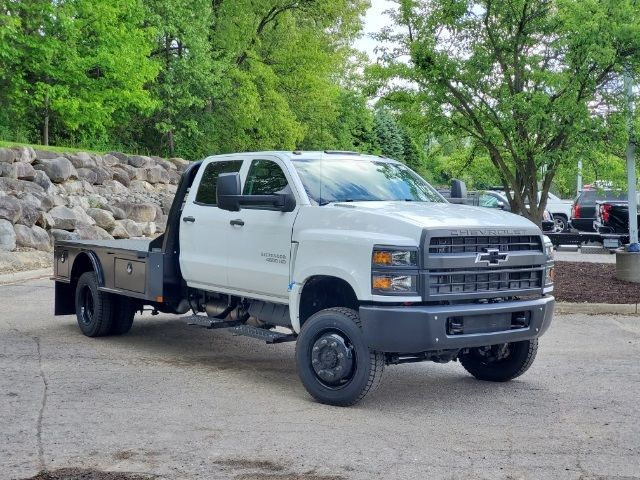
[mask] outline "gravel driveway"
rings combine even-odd
[[[119,338],[88,339],[79,333],[73,317],[53,317],[53,285],[47,279],[0,287],[0,479],[32,478],[43,468],[54,473],[37,478],[76,479],[223,479],[258,480],[423,479],[427,478],[468,479],[623,479],[640,478],[640,318],[620,316],[559,316],[543,338],[536,362],[526,375],[510,383],[492,384],[475,381],[457,364],[414,364],[389,367],[380,389],[356,407],[342,409],[314,403],[296,378],[292,344],[268,346],[251,339],[189,327],[178,318],[163,315],[138,318],[130,334]]]

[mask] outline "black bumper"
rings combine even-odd
[[[384,352],[403,353],[419,353],[428,351],[477,347],[526,340],[538,337],[548,329],[552,319],[555,302],[553,296],[544,296],[539,299],[489,304],[467,304],[447,306],[393,306],[375,305],[361,306],[359,310],[364,336],[371,349]],[[486,325],[485,330],[499,330],[476,333],[451,333],[451,322],[460,322],[472,324],[476,327]],[[500,329],[504,319],[512,315],[524,315],[527,319],[527,326],[518,328]]]

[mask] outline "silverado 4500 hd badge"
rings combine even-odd
[[[287,262],[287,256],[284,254],[278,254],[266,252],[261,252],[261,256],[266,259],[265,260],[265,261],[271,263],[275,263],[286,264]]]

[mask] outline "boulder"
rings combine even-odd
[[[53,225],[56,229],[63,230],[68,230],[70,231],[75,229],[79,222],[78,216],[77,216],[75,211],[65,206],[58,206],[53,208],[48,212],[51,217],[53,221]]]
[[[69,196],[68,199],[67,206],[73,209],[76,207],[78,207],[84,211],[91,207],[88,197],[77,195]]]
[[[107,180],[102,183],[106,189],[113,194],[125,195],[129,194],[129,189],[121,183],[116,180]]]
[[[83,194],[95,193],[95,190],[92,185],[88,182],[84,180],[69,180],[65,182],[58,185],[63,188],[66,193],[78,195]]]
[[[39,208],[40,204],[35,202],[26,200],[21,200],[21,214],[16,223],[24,225],[28,227],[32,227],[36,222],[40,214],[40,210]]]
[[[14,163],[16,170],[16,177],[19,179],[33,181],[36,175],[36,171],[30,163],[24,162]]]
[[[126,154],[119,152],[109,151],[111,152],[107,152],[107,155],[113,156],[119,160],[121,164],[128,164],[129,158],[130,157]]]
[[[60,157],[60,154],[56,152],[45,150],[41,150],[35,149],[37,150],[34,150],[36,157],[36,159],[41,160],[47,160],[54,159]]]
[[[133,180],[146,181],[148,177],[147,173],[147,169],[143,168],[136,168],[131,176],[131,180]]]
[[[47,230],[51,229],[54,225],[54,223],[53,218],[49,214],[48,212],[40,211],[38,215],[38,217],[36,221],[36,225],[40,226],[42,228]]]
[[[8,178],[0,177],[0,191],[10,192],[12,191],[17,193],[24,192],[32,193],[35,195],[44,195],[45,191],[41,186],[33,182]]]
[[[21,206],[20,201],[15,198],[11,196],[2,196],[0,199],[0,219],[7,220],[11,223],[16,223],[22,214],[22,210]]]
[[[37,249],[38,250],[51,251],[51,245],[49,236],[45,230],[37,226],[31,227],[23,225],[15,225],[16,243],[19,246]]]
[[[155,220],[156,216],[156,209],[154,204],[150,203],[130,203],[125,209],[128,218],[137,222],[151,222]]]
[[[190,163],[189,161],[183,159],[178,157],[173,157],[175,158],[169,158],[168,161],[172,163],[176,166],[178,171],[182,172]]]
[[[0,163],[0,176],[13,179],[17,179],[16,169],[14,163]]]
[[[119,164],[115,166],[114,166],[112,170],[120,170],[125,172],[129,178],[130,179],[134,179],[138,170],[138,169],[127,164]]]
[[[181,178],[181,174],[175,171],[168,171],[169,177],[169,182],[170,184],[177,185],[179,182]]]
[[[105,154],[102,158],[104,166],[110,168],[120,164],[121,160],[115,156],[111,154]]]
[[[167,171],[160,166],[157,166],[146,169],[147,182],[152,184],[163,183],[169,183],[169,175]]]
[[[152,156],[152,158],[156,163],[156,164],[160,166],[166,170],[172,170],[176,171],[177,170],[177,166],[173,163],[163,158],[155,156]]]
[[[147,156],[136,155],[128,157],[128,163],[132,166],[138,168],[146,168],[154,166],[154,160]]]
[[[115,238],[103,229],[95,225],[87,226],[81,226],[74,232],[78,234],[80,240],[111,240]]]
[[[36,152],[32,147],[28,146],[20,146],[16,147],[11,148],[16,152],[16,162],[22,162],[30,164],[36,160]]]
[[[157,230],[156,225],[154,222],[146,222],[144,223],[140,223],[139,226],[141,228],[142,232],[143,235],[149,237],[154,236]]]
[[[8,220],[0,219],[0,251],[11,251],[15,250],[16,246],[16,234],[13,225]]]
[[[112,236],[116,239],[127,239],[130,237],[129,234],[125,228],[122,224],[116,223],[116,224],[111,232],[110,232]]]
[[[57,195],[53,195],[51,196],[47,195],[42,198],[41,202],[41,206],[44,211],[48,211],[57,206],[68,206],[68,201],[64,197]]]
[[[106,204],[105,209],[112,213],[113,217],[117,220],[121,220],[127,218],[127,214],[126,211],[119,207],[114,205],[107,205]]]
[[[52,187],[53,184],[45,172],[41,170],[36,170],[35,173],[33,181],[35,183],[45,190],[46,191],[48,191],[50,187]]]
[[[13,163],[16,159],[17,155],[15,151],[11,149],[7,148],[0,148],[0,163]]]
[[[53,228],[49,232],[50,236],[57,241],[70,241],[79,240],[80,238],[76,232],[72,232]]]
[[[90,168],[98,166],[95,160],[90,154],[85,152],[79,152],[75,153],[68,153],[64,155],[72,164],[76,169],[81,168]]]
[[[85,209],[81,206],[75,206],[71,208],[75,213],[78,219],[77,229],[81,226],[92,226],[96,224],[95,220],[86,213]]]
[[[112,213],[108,211],[96,208],[89,208],[86,212],[96,223],[96,225],[102,228],[107,231],[113,230],[116,224],[115,219]]]
[[[98,194],[92,194],[87,197],[88,199],[89,207],[87,208],[96,208],[105,209],[108,205],[109,201],[103,196]]]
[[[130,186],[130,178],[128,174],[123,170],[116,168],[112,169],[113,179],[117,181],[126,187]]]
[[[174,195],[172,195],[163,193],[159,195],[160,204],[162,211],[164,214],[168,214],[172,205],[174,197]]]
[[[96,183],[100,185],[104,185],[104,182],[108,180],[112,180],[113,179],[113,175],[110,171],[105,168],[99,167],[95,167],[93,170],[97,176],[97,180]]]
[[[116,223],[117,226],[121,226],[127,233],[129,237],[142,237],[142,231],[138,224],[134,221],[129,219],[125,219],[123,220],[117,220]],[[115,227],[114,230],[115,232]]]
[[[85,180],[92,185],[98,184],[98,177],[97,173],[93,170],[89,168],[81,167],[82,168],[77,168],[77,172],[79,179]]]
[[[155,191],[152,185],[146,181],[138,180],[132,180],[129,187],[130,191],[136,193],[146,193]]]
[[[39,160],[35,167],[38,170],[42,170],[45,172],[52,182],[57,183],[65,182],[66,180],[78,178],[78,174],[72,163],[67,158],[61,157],[50,160]]]

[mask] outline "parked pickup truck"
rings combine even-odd
[[[596,217],[594,221],[594,229],[598,232],[604,234],[620,234],[624,235],[629,233],[629,211],[628,200],[612,200],[596,201]],[[640,197],[638,202],[640,205]],[[640,215],[637,217],[640,219]]]
[[[344,406],[358,402],[379,384],[385,365],[423,361],[446,362],[456,360],[478,380],[507,381],[525,373],[535,358],[539,337],[549,328],[554,310],[552,246],[536,225],[522,217],[498,210],[449,204],[436,190],[406,166],[390,159],[344,152],[263,152],[213,156],[190,165],[184,172],[169,214],[166,232],[155,240],[60,241],[55,244],[55,315],[76,314],[81,332],[90,337],[122,334],[130,330],[135,313],[147,305],[157,312],[182,315],[191,312],[187,322],[209,328],[227,328],[236,334],[252,336],[273,343],[296,340],[295,359],[300,379],[310,394],[322,403]]]

